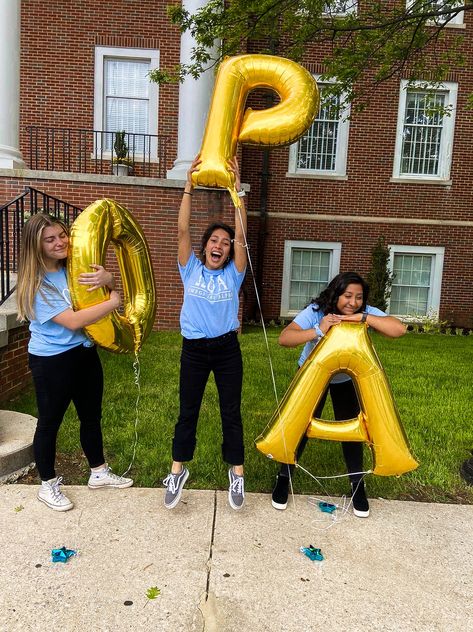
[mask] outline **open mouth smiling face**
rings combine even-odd
[[[223,267],[229,256],[231,247],[231,241],[230,237],[226,231],[222,229],[216,229],[210,237],[206,245],[205,252],[205,264],[208,269],[219,269]]]

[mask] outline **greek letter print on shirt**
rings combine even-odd
[[[246,272],[237,271],[234,261],[230,261],[225,268],[216,270],[208,270],[193,252],[185,266],[179,265],[179,269],[184,286],[184,300],[181,312],[181,332],[184,337],[192,339],[201,338],[213,338],[239,328],[238,314],[239,302],[238,294]]]

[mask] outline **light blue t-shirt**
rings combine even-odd
[[[34,317],[30,323],[29,329],[31,333],[28,350],[31,354],[39,356],[52,356],[69,350],[80,345],[93,346],[92,342],[88,339],[82,329],[76,330],[70,330],[54,322],[52,318],[72,307],[67,281],[65,269],[54,272],[47,272],[43,282],[35,297],[34,304]]]
[[[213,338],[238,329],[239,325],[238,315],[239,303],[239,293],[246,271],[238,272],[233,259],[223,269],[208,270],[192,251],[186,266],[179,265],[179,270],[184,287],[184,299],[180,316],[181,333],[186,339]]]
[[[310,304],[294,318],[294,322],[304,330],[314,328],[319,325],[325,315],[321,310],[317,310],[317,304]],[[298,362],[299,366],[302,366],[306,359],[320,339],[307,342],[304,346]],[[376,316],[388,316],[383,310],[367,305],[365,310],[368,314]],[[346,373],[339,373],[332,378],[331,383],[338,383],[345,382],[351,379]]]

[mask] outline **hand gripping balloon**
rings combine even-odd
[[[144,340],[152,329],[155,312],[155,285],[149,249],[142,229],[128,210],[111,200],[106,199],[96,201],[84,210],[73,223],[70,235],[68,262],[68,282],[74,309],[82,309],[101,302],[108,296],[108,290],[104,287],[88,293],[86,287],[78,283],[79,273],[90,270],[90,265],[94,263],[104,265],[108,245],[111,242],[115,250],[122,280],[124,296],[124,316],[115,311],[99,321],[84,328],[88,335],[95,343],[110,351],[122,353],[139,351]]]
[[[297,446],[305,433],[308,437],[340,441],[363,441],[370,446],[374,460],[373,473],[384,476],[399,475],[417,468],[418,464],[410,453],[408,445],[386,376],[370,340],[365,324],[345,322],[331,328],[324,338],[319,342],[295,376],[278,409],[274,414],[265,432],[256,442],[257,449],[280,462],[294,464]],[[355,383],[361,410],[357,418],[340,422],[325,421],[312,416],[333,376],[341,372],[348,374]]]
[[[319,92],[314,78],[309,72],[297,63],[285,58],[260,54],[231,57],[224,60],[219,67],[200,154],[201,164],[199,171],[193,174],[193,184],[208,187],[229,187],[234,203],[238,202],[234,188],[234,175],[228,168],[228,162],[236,153],[237,142],[245,144],[271,146],[292,143],[305,133],[315,118],[319,107]],[[250,91],[259,87],[265,87],[273,90],[280,96],[280,102],[273,107],[263,110],[254,111],[250,108],[245,110],[246,99]]]

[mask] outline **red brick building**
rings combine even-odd
[[[337,102],[325,101],[310,132],[295,145],[271,150],[266,158],[262,149],[244,148],[242,154],[243,181],[251,186],[248,198],[250,254],[261,291],[264,319],[292,316],[339,271],[352,269],[368,274],[371,250],[380,235],[389,243],[396,276],[389,310],[395,315],[438,313],[458,326],[472,326],[473,306],[473,221],[470,165],[473,116],[466,108],[467,95],[473,92],[473,14],[467,12],[448,28],[466,33],[463,68],[453,69],[447,83],[433,92],[392,79],[376,92],[367,109],[348,118]],[[186,165],[199,148],[213,80],[210,72],[200,81],[187,80],[183,86],[156,86],[147,82],[146,73],[154,67],[169,67],[188,56],[189,38],[170,26],[166,13],[167,0],[75,0],[74,4],[64,0],[9,0],[0,4],[0,16],[7,41],[0,45],[0,59],[10,96],[11,124],[0,131],[0,205],[7,203],[30,186],[82,208],[101,197],[113,198],[135,213],[149,240],[156,274],[158,308],[156,327],[177,328],[182,289],[176,267],[176,222]],[[231,222],[232,210],[227,192],[199,191],[195,197],[195,244],[210,218],[217,216]],[[124,128],[127,133],[128,155],[135,162],[132,176],[113,175],[114,133]],[[246,280],[245,317],[257,317],[252,278]],[[313,51],[304,64],[315,76],[321,72],[322,51]],[[431,114],[430,100],[451,107],[451,117]],[[20,41],[8,34],[15,33],[15,9],[21,12]],[[15,45],[20,59],[17,84],[12,50]],[[183,3],[191,9],[206,3],[201,0],[187,0]]]

